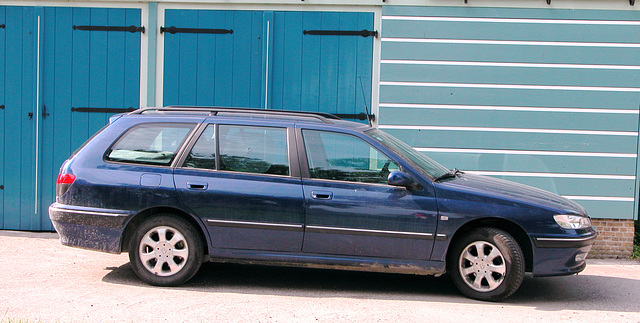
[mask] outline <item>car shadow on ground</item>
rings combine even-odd
[[[459,294],[451,281],[447,278],[438,278],[431,276],[420,276],[332,270],[251,265],[205,263],[197,274],[189,282],[177,288],[203,292],[215,292],[257,294],[284,295],[302,297],[323,297],[344,296],[349,297],[402,299],[404,294],[408,300],[434,290],[433,295],[457,297]],[[130,263],[118,267],[106,268],[112,270],[102,279],[106,282],[125,285],[154,287],[143,283],[134,273]]]
[[[365,299],[426,301],[435,302],[463,303],[480,302],[466,298],[459,293],[447,275],[441,277],[375,273],[301,268],[294,268],[248,265],[205,263],[195,277],[177,289],[209,293],[231,293],[304,297],[345,297]],[[640,304],[633,295],[640,289],[640,280],[604,276],[580,275],[561,277],[535,278],[527,274],[518,292],[502,303],[509,305],[535,307],[540,310],[548,311],[567,310],[592,310],[634,312],[640,312]],[[133,271],[129,262],[119,267],[107,268],[111,271],[103,277],[103,281],[108,283],[155,288],[142,282]]]

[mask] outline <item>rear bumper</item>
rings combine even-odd
[[[558,276],[575,274],[584,270],[587,265],[585,259],[597,237],[596,231],[581,236],[575,237],[541,237],[533,238],[534,242],[534,262],[533,275],[538,277],[545,276]]]
[[[112,253],[121,253],[121,242],[124,230],[127,222],[133,216],[133,212],[118,210],[103,209],[65,205],[54,203],[49,208],[49,216],[52,221],[54,227],[60,236],[60,240],[63,245]]]

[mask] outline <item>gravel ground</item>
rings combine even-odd
[[[115,255],[60,246],[55,233],[35,233],[0,231],[0,241],[3,273],[0,282],[0,322],[111,322],[176,321],[205,322],[216,321],[243,322],[247,321],[270,322],[398,321],[463,322],[490,320],[529,322],[539,321],[596,322],[640,322],[640,262],[627,260],[590,260],[584,273],[567,277],[535,278],[527,276],[518,292],[503,303],[488,303],[468,299],[460,295],[447,277],[429,277],[257,266],[206,264],[190,282],[179,288],[160,288],[143,284],[133,273],[126,254]]]

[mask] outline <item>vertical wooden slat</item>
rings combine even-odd
[[[218,57],[217,53],[218,49],[217,45],[218,39],[218,35],[208,34],[199,34],[195,36],[195,42],[187,47],[196,51],[197,59],[192,64],[196,65],[196,74],[195,87],[197,96],[195,102],[196,105],[211,106],[216,102],[215,91],[217,85],[215,77]],[[197,11],[198,19],[198,28],[221,28],[216,24],[217,20],[212,11],[201,10]]]
[[[175,36],[180,38],[180,44],[178,61],[179,63],[179,71],[178,75],[179,81],[178,86],[179,104],[186,105],[196,105],[196,93],[197,69],[198,65],[197,56],[198,49],[197,45],[198,35],[194,34],[178,34],[169,36],[165,34],[165,37]],[[199,21],[197,11],[193,10],[184,10],[180,12],[180,19],[175,26],[183,26],[187,28],[197,28]]]
[[[260,107],[260,95],[262,87],[262,65],[260,60],[262,56],[262,44],[261,37],[263,33],[262,14],[261,12],[251,12],[252,19],[251,23],[252,27],[252,36],[250,44],[251,48],[250,64],[251,68],[251,78],[250,103],[250,107]]]
[[[6,106],[5,87],[6,72],[5,68],[6,62],[6,27],[1,29],[0,30],[0,105]],[[5,179],[6,166],[5,161],[5,152],[6,128],[9,123],[5,114],[5,109],[0,109],[0,185],[6,186]],[[3,188],[0,192],[0,228],[4,228],[4,221],[6,216],[5,209],[5,191]],[[6,7],[0,5],[0,24],[6,24]]]
[[[259,75],[252,75],[252,67],[258,64],[252,58],[254,42],[255,38],[259,37],[254,30],[254,23],[256,19],[256,13],[251,11],[239,11],[235,12],[232,26],[234,31],[233,36],[233,58],[231,62],[233,76],[230,81],[232,88],[232,105],[239,107],[251,107],[252,86],[259,88],[259,86],[254,86],[254,82],[259,81]]]
[[[357,72],[357,64],[361,55],[358,49],[358,42],[361,36],[338,36],[338,49],[337,76],[337,87],[336,91],[337,95],[335,112],[345,114],[354,114],[364,112],[364,110],[357,111],[355,98],[360,92],[360,88],[356,86],[358,77]],[[339,22],[339,30],[362,30],[359,21],[359,17],[362,13],[340,13]]]
[[[139,107],[140,103],[140,64],[141,59],[140,55],[141,51],[141,33],[125,33],[124,46],[125,61],[124,64],[124,97],[120,107],[125,108],[133,107],[134,108]],[[129,26],[132,25],[142,25],[140,9],[127,9],[126,14],[126,21],[125,25]],[[157,30],[148,30],[147,32],[157,33]]]
[[[129,57],[129,53],[125,52],[126,46],[125,38],[128,33],[124,32],[99,32],[106,34],[109,46],[105,49],[107,58],[106,89],[107,94],[104,107],[111,108],[122,108],[124,103],[125,83],[126,70],[125,69],[125,62]],[[108,14],[108,26],[125,26],[127,22],[126,19],[126,13],[127,9],[109,9]],[[107,123],[110,115],[105,113],[102,119],[101,126]]]
[[[91,32],[73,31],[72,36],[73,47],[72,49],[73,61],[72,65],[71,102],[71,107],[90,107],[89,95],[90,83],[90,76],[93,72],[90,63],[90,46]],[[72,125],[71,132],[71,145],[70,149],[73,150],[81,146],[89,132],[89,114],[85,113],[71,113],[71,120]],[[73,25],[91,25],[91,10],[87,8],[73,8]]]
[[[90,51],[89,62],[91,71],[89,93],[89,107],[107,107],[107,96],[108,73],[110,69],[109,55],[108,54],[110,46],[118,44],[110,42],[110,33],[102,31],[90,31]],[[109,18],[110,14],[109,9],[101,8],[91,8],[91,25],[101,26],[105,26],[109,24]],[[105,119],[104,115],[97,113],[91,113],[89,116],[89,126],[84,137],[86,139],[105,124]]]
[[[6,26],[5,31],[6,43],[13,46],[6,46],[5,97],[5,116],[7,123],[12,125],[11,130],[6,132],[5,143],[5,150],[12,153],[5,155],[5,187],[4,191],[5,203],[4,211],[6,215],[4,219],[4,229],[19,229],[21,215],[20,194],[23,183],[20,179],[23,165],[21,161],[23,150],[20,139],[28,111],[22,105],[23,77],[22,64],[23,40],[23,27],[24,9],[20,7],[6,7]],[[25,150],[30,149],[28,145]]]
[[[35,151],[36,111],[35,102],[36,90],[35,86],[36,76],[36,32],[35,10],[31,7],[23,7],[22,31],[24,36],[22,38],[22,56],[21,60],[22,76],[22,85],[20,93],[22,97],[21,102],[25,117],[28,112],[34,113],[32,120],[26,117],[22,119],[21,137],[18,139],[21,145],[20,148],[22,150],[20,164],[21,165],[19,182],[21,180],[20,203],[20,212],[21,216],[19,228],[23,230],[29,230],[34,216],[35,188]]]
[[[225,106],[233,106],[232,93],[233,95],[233,84],[232,80],[236,77],[233,72],[233,62],[236,58],[233,51],[233,46],[235,34],[224,34],[220,35],[213,35],[216,39],[216,52],[214,82],[214,93],[216,105]],[[214,13],[213,18],[213,23],[221,29],[232,29],[235,13],[230,11],[219,11]]]
[[[314,40],[320,43],[320,59],[312,64],[317,64],[319,71],[319,80],[318,99],[319,105],[317,111],[337,112],[338,74],[338,68],[341,58],[339,55],[339,42],[340,36],[309,36],[308,40],[312,41]],[[322,13],[322,26],[317,29],[326,30],[331,30],[340,29],[339,24],[339,13]]]
[[[163,105],[172,105],[180,103],[179,98],[178,85],[180,84],[179,73],[179,67],[180,49],[181,43],[179,34],[174,35],[165,33],[160,37],[164,37],[164,65],[163,88]],[[181,22],[179,10],[165,10],[165,26],[177,26]]]
[[[301,105],[302,78],[303,46],[303,12],[277,12],[275,22],[278,29],[274,34],[274,41],[277,42],[274,51],[274,71],[273,88],[274,108],[279,108],[291,110],[301,110],[305,108]]]
[[[303,44],[302,75],[301,106],[303,110],[310,111],[321,111],[318,100],[320,83],[320,65],[317,63],[321,61],[321,55],[322,41],[316,38],[304,37]],[[322,14],[314,12],[305,12],[303,15],[303,30],[307,30],[320,29],[322,25]]]

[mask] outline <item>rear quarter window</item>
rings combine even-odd
[[[192,124],[164,124],[148,124],[138,125],[131,128],[115,142],[105,155],[106,161],[129,163],[168,166],[171,164],[179,148],[183,143],[187,136],[193,129],[196,126]]]

